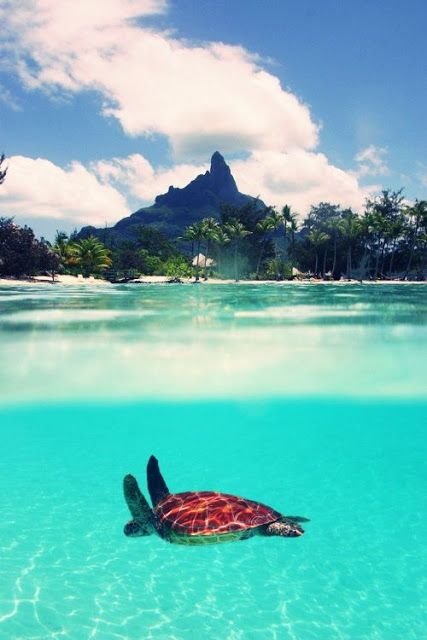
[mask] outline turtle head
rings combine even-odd
[[[136,520],[130,520],[124,527],[124,535],[131,537],[137,537],[150,535],[153,531],[153,527],[151,522],[144,522]]]
[[[286,537],[296,537],[304,535],[304,530],[296,520],[288,518],[283,516],[279,519],[268,525],[265,530],[265,535],[272,535]]]
[[[130,474],[124,478],[123,484],[124,496],[133,519],[126,524],[124,528],[124,533],[126,536],[133,537],[147,536],[155,532],[153,521],[153,513],[148,503],[142,494],[139,488],[136,479]]]

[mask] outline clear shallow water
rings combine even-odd
[[[427,636],[426,511],[426,323],[424,287],[239,287],[162,287],[82,289],[15,289],[1,292],[0,347],[1,376],[0,521],[0,638],[45,640],[49,638],[146,640],[228,639],[232,640],[417,639]],[[145,487],[145,463],[151,452],[157,455],[171,490],[216,489],[258,499],[284,512],[310,517],[305,536],[295,540],[256,537],[244,542],[201,548],[171,546],[156,536],[130,541],[121,532],[129,516],[120,490],[124,473],[134,473]],[[131,349],[123,362],[123,349]]]
[[[312,395],[419,397],[425,393],[427,385],[427,287],[422,285],[241,285],[142,285],[86,287],[4,287],[0,292],[0,360],[8,363],[0,369],[0,386],[3,402],[82,398],[97,399],[173,398],[257,396]]]

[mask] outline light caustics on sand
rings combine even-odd
[[[70,638],[191,640],[196,633],[207,640],[261,638],[288,640],[351,640],[390,639],[390,627],[399,639],[417,640],[425,636],[426,624],[423,613],[425,536],[420,535],[426,518],[424,473],[426,452],[425,430],[426,404],[416,403],[292,399],[251,401],[220,401],[102,405],[77,404],[0,409],[2,451],[6,453],[6,465],[0,455],[0,482],[2,487],[0,637],[39,640]],[[303,513],[311,518],[304,535],[295,539],[257,536],[241,543],[196,546],[172,545],[156,536],[131,540],[123,535],[123,524],[130,515],[120,487],[125,473],[144,474],[147,455],[154,451],[166,462],[169,490],[176,492],[208,487],[244,495],[291,513]],[[396,504],[405,505],[405,516],[396,521]]]

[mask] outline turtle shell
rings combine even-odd
[[[271,523],[279,519],[282,515],[266,505],[243,498],[227,494],[209,491],[201,492],[186,492],[168,495],[156,505],[154,512],[160,527],[165,532],[169,531],[181,536],[216,536],[224,534],[241,532]]]

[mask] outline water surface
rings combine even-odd
[[[312,395],[419,397],[426,391],[427,331],[427,288],[422,285],[345,285],[341,284],[237,285],[138,285],[94,287],[34,287],[2,290],[0,300],[0,358],[8,364],[0,369],[0,385],[4,401],[19,401],[46,398],[98,398],[109,399],[167,397],[172,398],[257,396]]]

